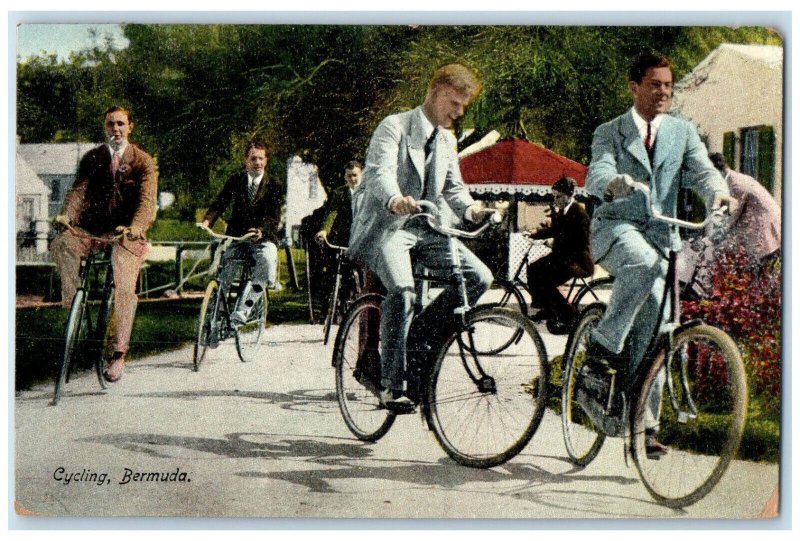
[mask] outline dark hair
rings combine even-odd
[[[270,152],[269,146],[264,142],[260,140],[252,140],[245,146],[244,155],[246,159],[249,155],[250,151],[254,149],[259,149],[264,150],[267,157],[269,156]]]
[[[120,112],[126,115],[127,120],[130,125],[132,123],[132,119],[130,111],[125,108],[120,106],[115,105],[108,108],[104,113],[103,117],[104,119],[110,114],[116,112]]]
[[[709,158],[712,163],[716,169],[723,173],[724,173],[728,166],[724,157],[722,153],[710,153]]]
[[[634,61],[629,70],[629,80],[640,84],[648,69],[664,67],[669,68],[672,74],[672,65],[670,61],[667,57],[649,52],[642,54]]]
[[[552,189],[570,196],[574,195],[576,185],[576,181],[569,177],[562,177],[553,184]]]
[[[355,160],[352,160],[345,165],[345,170],[351,170],[356,168],[363,169],[362,165],[359,161]]]

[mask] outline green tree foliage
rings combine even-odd
[[[430,74],[441,64],[458,60],[476,67],[482,75],[485,89],[461,124],[484,132],[495,128],[505,136],[522,136],[587,164],[594,128],[630,107],[626,73],[631,58],[647,47],[672,57],[677,80],[722,42],[782,44],[781,36],[765,28],[486,26],[167,25],[125,25],[129,46],[121,51],[103,43],[60,64],[53,58],[27,60],[18,65],[18,132],[23,142],[100,140],[102,111],[111,103],[131,107],[136,125],[135,139],[158,157],[162,189],[175,191],[184,218],[193,219],[195,207],[203,206],[228,173],[241,166],[243,145],[252,137],[264,138],[273,146],[271,165],[277,175],[293,153],[319,166],[323,182],[329,187],[340,184],[343,165],[351,159],[363,159],[371,132],[385,115],[414,107],[423,101]]]

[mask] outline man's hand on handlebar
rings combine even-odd
[[[122,226],[117,226],[115,229],[115,234],[124,236],[129,240],[139,240],[145,238],[144,229],[140,226],[136,225],[132,225],[128,227]]]
[[[635,190],[645,191],[649,193],[649,188],[645,185],[641,183],[637,183],[630,175],[624,174],[620,174],[613,178],[608,184],[604,193],[604,200],[608,202],[628,196]]]
[[[502,214],[495,209],[484,208],[480,207],[472,207],[471,217],[473,222],[478,223],[482,222],[486,219],[491,217],[497,213],[498,217],[496,220],[498,223],[502,218]]]
[[[54,218],[54,222],[55,224],[59,224],[65,227],[69,227],[72,226],[72,222],[68,215],[63,214],[59,214]]]
[[[393,197],[389,204],[389,211],[396,215],[408,215],[418,212],[419,206],[416,200],[411,196],[401,196]]]
[[[263,237],[263,234],[261,230],[257,228],[251,228],[247,230],[247,235],[251,235],[253,236],[249,238],[252,242],[256,242],[260,241]]]
[[[712,207],[713,209],[717,209],[721,207],[727,207],[727,211],[730,215],[734,213],[738,206],[738,200],[731,196],[718,193],[714,196]]]
[[[323,230],[318,231],[315,236],[315,241],[319,244],[324,244],[326,239],[327,239],[327,232]]]

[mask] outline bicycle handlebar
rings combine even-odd
[[[345,252],[349,251],[349,247],[335,245],[330,243],[327,238],[327,236],[325,236],[324,238],[323,236],[324,245],[329,248],[343,252]]]
[[[413,215],[412,218],[425,218],[429,227],[436,232],[444,236],[471,239],[479,237],[488,227],[496,225],[502,221],[502,217],[498,211],[494,210],[488,220],[480,227],[477,230],[470,232],[439,224],[433,221],[439,217],[439,211],[435,204],[424,200],[420,200],[416,201],[422,212]],[[424,212],[425,208],[430,212]]]
[[[679,227],[694,230],[699,230],[703,229],[717,217],[723,216],[728,210],[728,206],[722,206],[712,210],[702,222],[690,222],[667,216],[655,211],[651,204],[650,208],[653,219]]]
[[[213,237],[216,238],[225,240],[226,239],[236,241],[244,241],[249,240],[257,236],[255,235],[257,234],[249,232],[244,235],[240,237],[236,237],[217,233],[210,228],[206,226],[202,223],[196,223],[195,226],[203,230]]]
[[[95,236],[90,234],[84,230],[62,222],[59,222],[64,228],[68,230],[73,234],[84,239],[91,240],[107,244],[120,243],[124,237],[124,233],[120,233],[108,238]]]

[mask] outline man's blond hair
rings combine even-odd
[[[480,79],[476,71],[460,63],[451,63],[439,67],[434,73],[430,82],[428,89],[429,94],[433,93],[439,86],[446,85],[466,94],[470,95],[472,100],[480,93],[482,86]]]

